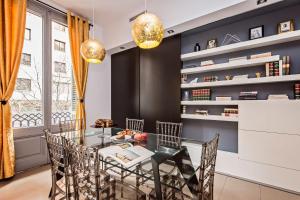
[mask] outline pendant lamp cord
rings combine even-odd
[[[147,0],[145,0],[145,15],[147,12]]]
[[[94,0],[92,0],[93,13],[93,29],[92,36],[94,40],[94,33],[95,31],[94,32],[95,27],[95,23],[94,22],[95,22],[94,9],[95,9],[94,6]]]

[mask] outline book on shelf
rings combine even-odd
[[[218,81],[218,76],[204,76],[203,78],[203,82],[213,82]]]
[[[294,87],[294,93],[295,99],[300,99],[300,83],[296,83]]]
[[[266,63],[265,65],[265,69],[266,77],[273,76],[278,76],[289,75],[290,73],[290,57],[288,56],[283,56],[283,59],[278,61]]]
[[[208,60],[206,61],[201,61],[201,64],[200,65],[204,67],[205,66],[214,65],[214,61],[212,60]]]
[[[241,57],[229,58],[229,62],[233,62],[242,61],[246,61],[247,60],[247,56],[243,56]]]
[[[122,165],[126,168],[129,168],[145,160],[150,158],[154,153],[141,146],[133,146],[133,145],[129,143],[125,143],[123,144],[119,144],[100,149],[99,150],[99,154],[105,159],[110,158],[114,160]]]
[[[247,92],[240,92],[239,99],[242,100],[257,100],[257,98],[258,92],[256,91],[251,91]]]
[[[192,100],[195,101],[207,100],[211,100],[211,89],[195,89],[197,90],[192,90]]]
[[[282,74],[285,75],[290,75],[290,56],[283,56],[282,63]]]
[[[265,53],[255,54],[250,56],[250,59],[254,59],[267,57],[271,57],[272,56],[272,52],[267,52]]]
[[[288,98],[289,100],[288,95],[284,94],[276,94],[278,95],[271,94],[273,95],[268,95],[268,100],[288,100]]]
[[[217,96],[216,99],[216,101],[231,101],[232,99],[232,97],[228,96]]]
[[[224,113],[223,111],[222,116],[231,117],[238,117],[239,111],[238,113],[238,108],[224,108]]]

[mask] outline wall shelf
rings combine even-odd
[[[190,114],[181,114],[181,118],[184,119],[191,119],[204,120],[221,121],[234,122],[238,122],[238,117],[229,117],[218,115],[206,115]]]
[[[270,36],[258,39],[241,42],[224,46],[203,50],[198,52],[194,52],[181,55],[181,59],[182,61],[186,61],[196,59],[223,54],[239,51],[245,50],[262,47],[274,45],[289,42],[300,40],[300,30],[296,30],[298,31],[289,32]]]
[[[196,67],[184,69],[181,70],[182,75],[183,74],[192,74],[209,72],[216,71],[227,70],[241,68],[252,67],[261,65],[265,65],[265,63],[278,61],[280,60],[280,56],[278,55],[274,55],[276,56],[265,57],[263,58],[251,59],[240,61],[236,61],[218,64],[206,66]]]
[[[207,105],[238,105],[240,101],[239,100],[223,101],[218,101],[212,100],[210,101],[181,101],[181,105],[204,105],[202,106]]]
[[[286,82],[299,81],[300,79],[300,74],[295,74],[295,75],[275,76],[268,77],[254,78],[243,79],[231,80],[227,80],[212,82],[203,82],[195,83],[181,84],[181,88],[194,88],[213,87],[226,86],[241,85],[258,84],[269,83]]]

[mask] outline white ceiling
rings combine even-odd
[[[158,16],[162,17],[162,21],[166,23],[172,19],[168,18],[185,18],[185,16],[180,15],[179,8],[183,11],[187,11],[193,14],[195,18],[200,16],[217,10],[223,8],[224,4],[227,4],[228,6],[245,1],[243,0],[177,0],[148,0],[147,3],[149,12],[155,12]],[[115,22],[113,21],[120,20],[126,18],[126,20],[143,11],[144,9],[144,0],[94,0],[95,14],[95,23],[105,26]],[[70,10],[76,13],[86,17],[92,20],[92,10],[93,0],[43,0],[46,2],[53,2],[59,5],[67,10]]]

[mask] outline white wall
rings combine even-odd
[[[111,118],[111,64],[110,55],[106,55],[104,62],[100,64],[90,64],[86,92],[86,104],[87,124],[87,128],[94,123],[96,119],[101,118]],[[99,41],[103,41],[102,32],[101,28],[99,26],[95,26],[95,38]]]

